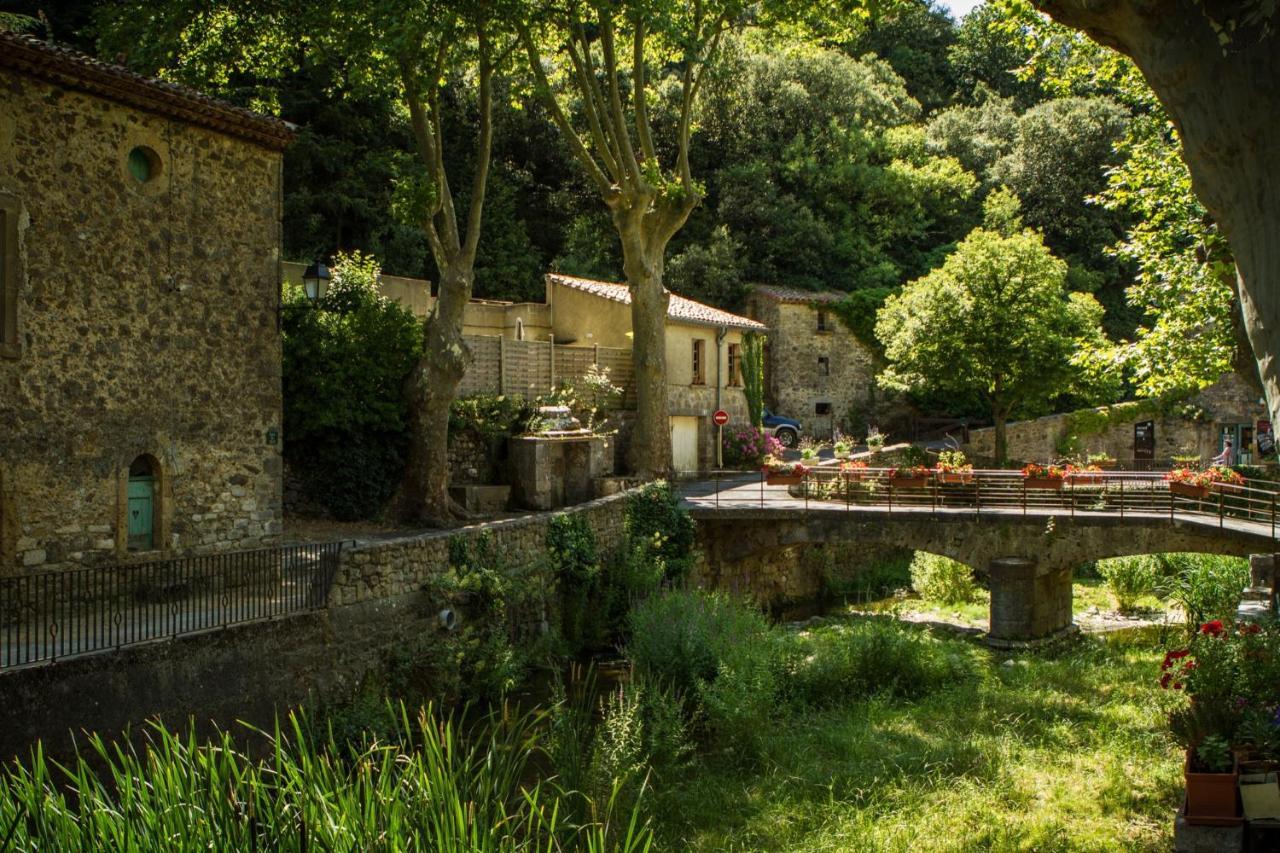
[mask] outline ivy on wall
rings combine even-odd
[[[1099,435],[1113,428],[1127,425],[1140,420],[1165,416],[1177,417],[1198,422],[1209,422],[1212,416],[1203,408],[1187,400],[1188,391],[1162,396],[1123,402],[1097,408],[1083,409],[1067,413],[1063,419],[1063,430],[1056,446],[1057,451],[1064,456],[1078,455],[1083,449],[1083,440],[1091,436]]]

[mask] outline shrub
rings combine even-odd
[[[820,627],[800,635],[791,685],[793,697],[803,704],[822,706],[879,694],[915,698],[958,684],[973,681],[977,671],[973,662],[960,645],[939,640],[922,631],[888,618],[876,618],[855,623]]]
[[[971,567],[949,558],[924,552],[917,552],[911,563],[910,570],[912,587],[926,600],[949,605],[969,602],[977,599],[977,589]]]
[[[1103,559],[1096,562],[1097,573],[1104,579],[1121,613],[1129,613],[1135,611],[1138,599],[1154,592],[1161,575],[1160,561],[1155,556],[1138,556]]]
[[[680,505],[680,500],[666,481],[656,481],[628,494],[624,521],[626,532],[632,547],[644,547],[652,559],[661,563],[664,579],[677,582],[686,575],[692,564],[695,533],[694,520]]]
[[[1250,578],[1247,559],[1218,555],[1179,553],[1163,555],[1171,573],[1159,586],[1160,591],[1178,605],[1186,615],[1188,628],[1193,631],[1198,625],[1216,619],[1229,623],[1234,622],[1241,598]]]
[[[556,578],[561,604],[561,635],[574,651],[589,647],[597,647],[603,642],[608,626],[600,607],[601,567],[596,537],[585,516],[575,513],[562,513],[553,517],[549,524],[545,542],[548,561]]]
[[[379,294],[377,261],[357,254],[339,256],[334,266],[334,279],[318,310],[311,310],[298,287],[286,292],[285,305],[299,308],[283,314],[283,419],[285,460],[300,478],[304,492],[338,520],[376,517],[401,480],[408,438],[409,410],[403,388],[422,351],[421,325],[410,312]]]
[[[758,642],[772,630],[763,614],[754,608],[722,594],[694,591],[668,591],[641,602],[632,610],[629,621],[631,634],[627,649],[630,658],[641,675],[669,684],[686,695],[696,695],[702,683],[714,679],[720,671],[721,663],[739,647]]]
[[[449,426],[450,436],[465,431],[483,439],[496,439],[521,431],[531,415],[531,409],[523,399],[501,395],[474,395],[455,399],[450,410]]]
[[[782,454],[783,449],[779,441],[771,434],[751,426],[729,427],[723,436],[723,460],[726,467],[735,468],[758,468],[762,466],[766,457]]]

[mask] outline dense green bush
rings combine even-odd
[[[946,557],[925,552],[917,552],[911,563],[910,570],[912,587],[926,600],[949,605],[970,602],[977,598],[978,591],[973,579],[972,569],[968,566]]]
[[[1121,613],[1129,613],[1135,609],[1138,600],[1144,596],[1154,593],[1162,575],[1160,559],[1153,555],[1143,555],[1097,560],[1096,565],[1097,572],[1105,581]]]
[[[1219,619],[1228,624],[1233,623],[1245,588],[1250,578],[1248,562],[1243,558],[1218,555],[1185,553],[1163,554],[1168,576],[1159,584],[1160,591],[1178,605],[1186,615],[1188,628],[1192,630],[1207,621]]]
[[[695,540],[695,526],[692,517],[680,505],[680,499],[666,481],[656,481],[628,494],[625,515],[625,527],[628,538],[633,547],[642,547],[648,550],[654,560],[662,564],[664,578],[670,582],[677,582],[685,577],[692,565]]]
[[[531,409],[523,398],[500,395],[474,395],[455,399],[450,409],[449,430],[451,436],[466,431],[483,439],[496,439],[521,431],[531,415]]]
[[[332,283],[318,306],[311,306],[296,287],[286,292],[283,331],[284,456],[291,470],[298,474],[306,494],[336,518],[344,520],[376,517],[401,480],[408,437],[408,405],[404,392],[404,384],[421,354],[421,326],[411,313],[378,293],[378,262],[357,254],[338,256]]]
[[[791,694],[802,704],[828,705],[879,694],[915,698],[972,680],[977,670],[971,658],[957,651],[955,645],[942,642],[919,630],[887,617],[872,620],[821,627],[803,634],[793,655],[797,665],[791,677]]]

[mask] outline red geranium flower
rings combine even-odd
[[[1224,631],[1223,621],[1215,619],[1202,625],[1200,629],[1200,633],[1215,636],[1221,635]]]

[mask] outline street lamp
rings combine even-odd
[[[314,262],[307,267],[303,274],[303,282],[305,297],[312,303],[318,302],[325,296],[331,275],[326,265],[319,262]]]

